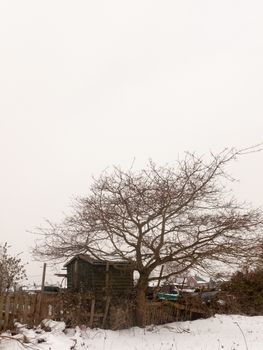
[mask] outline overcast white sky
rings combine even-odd
[[[63,211],[67,211],[72,197],[87,194],[91,181],[91,175],[97,175],[108,166],[115,164],[127,167],[136,159],[136,167],[144,166],[149,157],[159,163],[172,162],[189,149],[205,155],[210,150],[217,152],[228,146],[244,147],[262,142],[263,117],[263,2],[250,0],[208,0],[162,1],[146,0],[120,1],[0,0],[0,157],[1,163],[0,182],[1,186],[0,207],[0,241],[11,243],[13,252],[23,252],[24,261],[29,261],[28,274],[33,280],[40,280],[41,271],[39,263],[32,263],[29,249],[35,238],[27,232],[44,223],[44,218],[59,220]],[[262,206],[263,152],[240,159],[229,171],[241,181],[234,186],[237,197],[252,202],[256,206]]]

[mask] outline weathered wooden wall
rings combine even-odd
[[[121,268],[117,268],[113,265],[101,264],[92,264],[88,262],[81,259],[77,260],[77,258],[67,265],[67,277],[68,289],[80,291],[91,291],[96,294],[101,293],[112,295],[125,294],[131,291],[133,287],[133,271],[127,269]]]

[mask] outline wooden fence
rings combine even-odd
[[[88,294],[70,293],[60,293],[56,294],[42,293],[35,293],[17,292],[15,293],[10,293],[0,294],[0,330],[6,330],[14,327],[14,322],[18,322],[32,326],[37,326],[43,319],[47,318],[59,321],[64,321],[69,326],[84,324],[92,328],[99,326],[105,328],[110,305],[110,297],[101,298],[100,300],[96,300],[94,296]]]
[[[112,299],[108,296],[101,296],[96,298],[92,295],[88,293],[77,293],[63,292],[54,294],[37,292],[32,294],[25,292],[10,293],[0,294],[0,331],[14,328],[14,323],[17,322],[31,326],[38,326],[42,320],[46,318],[65,322],[67,326],[72,327],[79,325],[85,325],[91,328],[93,327],[117,329],[126,328],[136,325],[134,310],[134,301],[121,299],[117,300]],[[147,324],[157,324],[176,321],[190,320],[194,318],[207,317],[209,310],[203,306],[196,306],[191,302],[186,302],[183,304],[167,302],[162,303],[149,301],[147,304],[146,315]]]

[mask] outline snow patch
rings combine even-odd
[[[217,315],[208,319],[183,322],[176,322],[163,325],[153,325],[142,328],[135,327],[124,330],[116,331],[78,327],[74,329],[65,329],[65,322],[57,322],[50,320],[44,320],[42,323],[52,331],[48,332],[39,329],[29,330],[22,324],[20,328],[20,334],[25,335],[32,339],[32,347],[36,350],[85,350],[89,349],[96,350],[169,350],[213,350],[217,349],[232,350],[263,350],[263,316],[250,317],[237,315]],[[0,350],[21,350],[22,348],[19,342],[14,339],[8,339],[0,341]],[[6,332],[7,337],[11,334]],[[40,339],[45,342],[39,343]]]

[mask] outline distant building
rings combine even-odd
[[[196,275],[195,276],[191,276],[187,277],[187,286],[190,288],[195,289],[199,289],[201,290],[210,288],[210,277],[209,279],[205,279],[200,277]]]
[[[178,276],[174,278],[168,283],[166,283],[174,286],[180,290],[185,290],[185,292],[188,288],[190,290],[201,289],[210,289],[214,287],[215,285],[210,277],[201,277],[197,275],[193,276],[185,275],[187,276]]]

